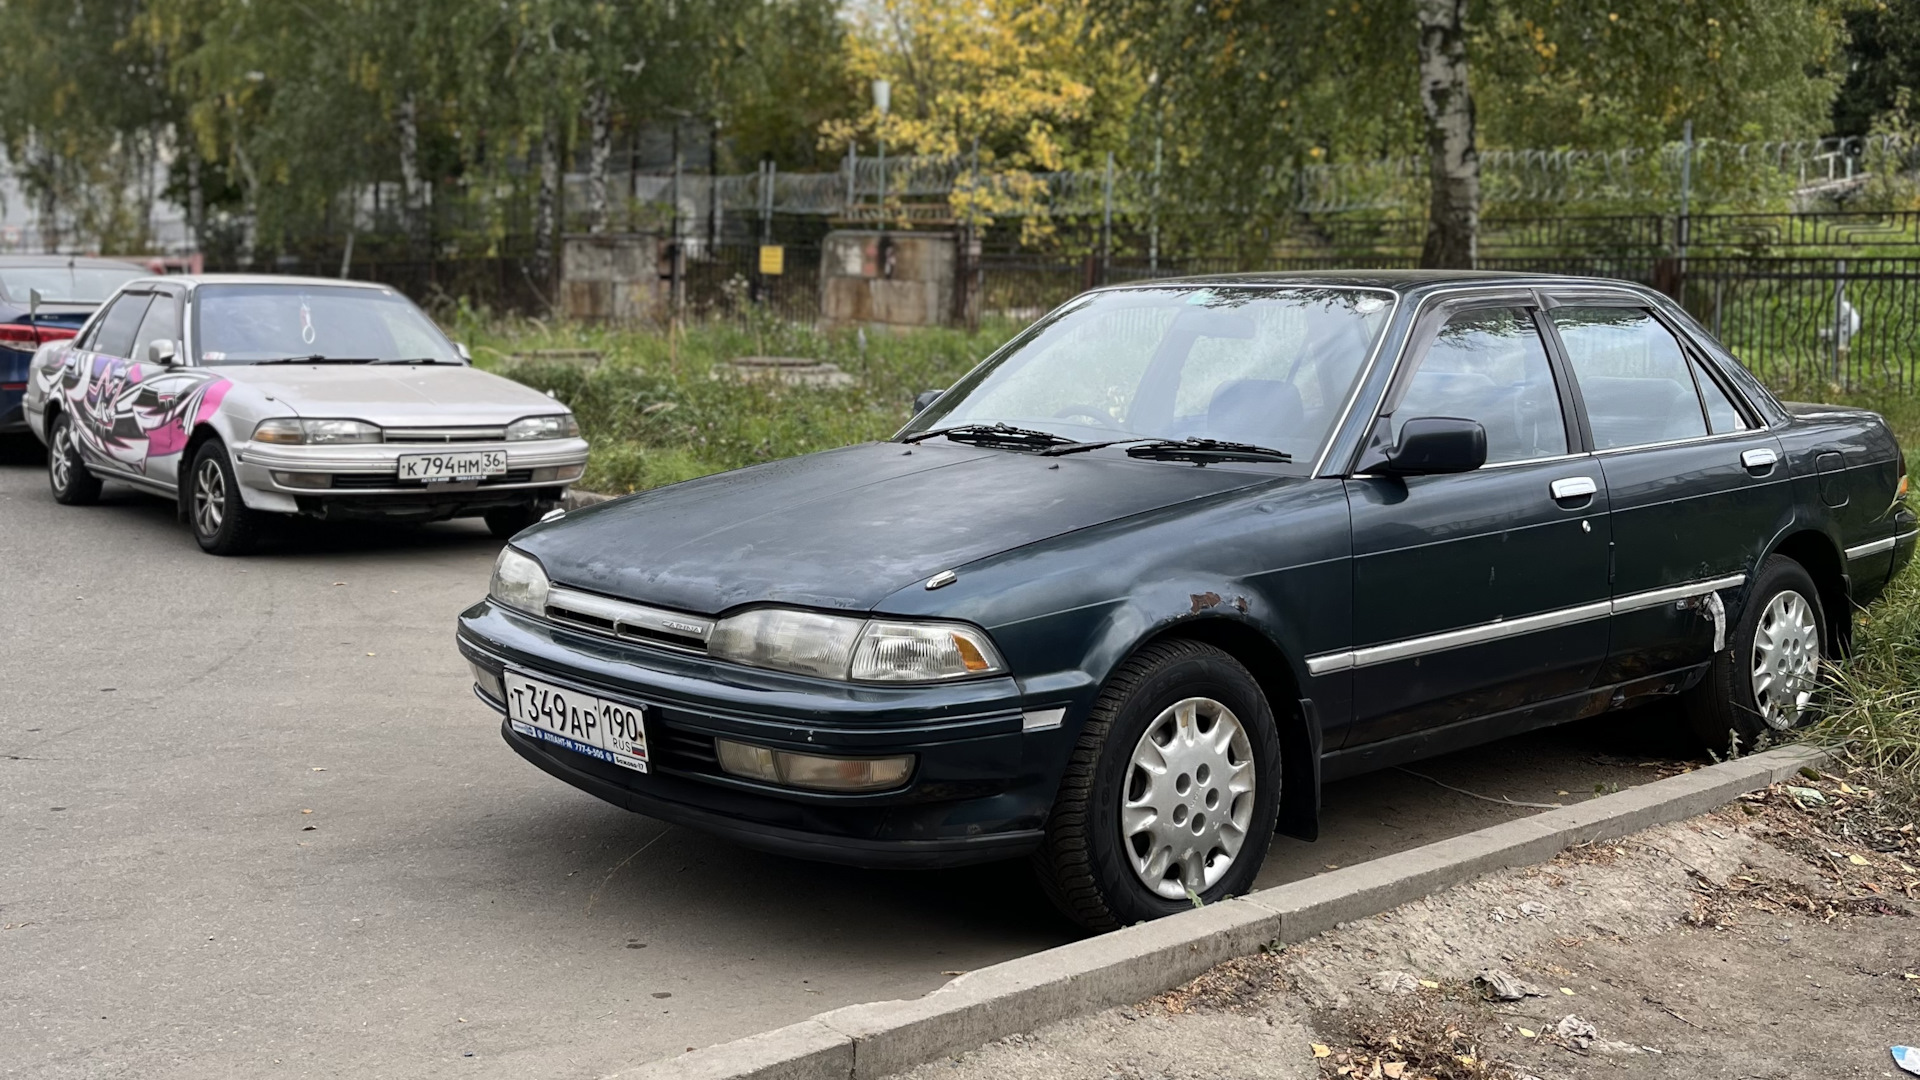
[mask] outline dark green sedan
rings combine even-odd
[[[1818,708],[1820,663],[1847,650],[1853,615],[1912,557],[1917,529],[1902,454],[1880,416],[1855,409],[1781,403],[1676,305],[1646,288],[1601,279],[1385,272],[1231,277],[1101,288],[1038,321],[929,403],[895,439],[783,460],[620,499],[530,528],[500,554],[489,597],[461,615],[457,639],[510,747],[544,771],[620,806],[802,857],[865,865],[937,866],[1028,856],[1059,907],[1089,929],[1127,924],[1249,889],[1275,831],[1313,839],[1323,781],[1676,695],[1703,743],[1721,750],[1795,727]]]

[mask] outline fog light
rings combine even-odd
[[[864,791],[888,789],[904,785],[911,774],[915,759],[913,755],[868,759],[836,758],[799,754],[720,739],[716,743],[719,763],[723,771],[735,776],[783,786],[829,791]]]
[[[308,488],[328,488],[332,486],[332,474],[304,472],[286,472],[274,471],[271,475],[276,483],[285,487]]]
[[[530,483],[540,483],[577,480],[583,473],[584,464],[557,467],[546,467],[533,470],[530,477]]]
[[[469,661],[476,684],[482,692],[494,700],[504,702],[505,696],[502,680],[499,674],[473,661]]]

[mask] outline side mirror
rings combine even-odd
[[[468,347],[463,343],[455,342],[455,348],[460,358],[470,364],[474,360]]]
[[[934,403],[944,394],[945,390],[937,389],[924,391],[916,395],[913,404],[913,413],[916,415],[924,411]]]
[[[179,353],[179,345],[176,341],[164,339],[156,339],[147,345],[146,362],[157,365],[170,366],[176,363]]]
[[[1389,451],[1376,471],[1393,475],[1419,475],[1459,473],[1476,470],[1485,464],[1487,453],[1485,428],[1477,421],[1451,417],[1417,417],[1409,419],[1402,425],[1398,441]]]

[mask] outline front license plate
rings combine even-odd
[[[605,699],[554,685],[511,671],[504,673],[509,722],[516,732],[642,773],[649,771],[643,707]]]
[[[402,480],[416,480],[429,482],[467,480],[504,474],[507,470],[507,456],[505,451],[496,450],[484,452],[404,455],[398,458],[398,478]]]

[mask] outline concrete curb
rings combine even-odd
[[[1293,943],[1493,871],[1539,863],[1576,844],[1617,838],[1652,826],[1696,816],[1830,758],[1826,749],[1796,744],[1698,770],[1238,898],[1033,954],[965,974],[921,998],[846,1006],[773,1031],[709,1047],[613,1074],[620,1080],[872,1080],[1079,1014],[1135,1002],[1184,983],[1222,961],[1255,952],[1265,943]]]

